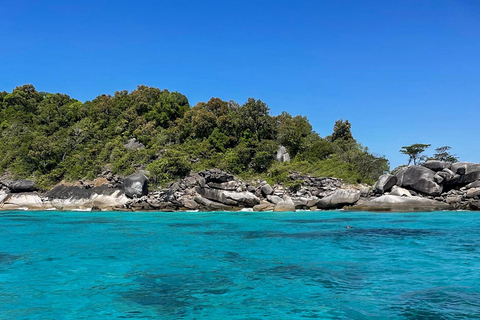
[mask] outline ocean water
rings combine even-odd
[[[280,213],[228,212],[204,213],[59,212],[53,211],[27,212],[0,212],[0,319],[480,319],[480,212],[395,213],[313,212]]]

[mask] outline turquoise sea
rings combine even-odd
[[[0,319],[480,319],[480,212],[378,213],[336,211],[330,212],[262,213],[247,212],[179,213],[85,212],[0,212]]]

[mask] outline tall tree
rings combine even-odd
[[[434,153],[433,158],[437,160],[451,162],[458,162],[458,157],[457,159],[456,155],[450,153],[449,150],[452,148],[449,146],[443,146],[435,149],[436,152]]]
[[[350,142],[354,142],[355,141],[351,132],[351,123],[347,120],[343,121],[343,119],[340,119],[335,122],[332,135],[328,137],[327,137],[331,142],[335,142],[337,140],[341,140]]]
[[[431,146],[430,144],[412,144],[414,145],[407,146],[403,146],[400,152],[409,156],[409,160],[407,166],[408,164],[409,166],[413,159],[414,166],[415,165],[416,165],[426,157],[421,155],[427,148]]]

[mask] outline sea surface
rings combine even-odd
[[[167,213],[26,211],[22,212],[0,212],[0,319],[418,319],[480,319],[480,212],[387,213],[348,212],[344,211],[282,213],[227,212]]]

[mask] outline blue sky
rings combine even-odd
[[[336,119],[349,119],[354,137],[373,152],[391,159],[391,168],[407,162],[407,157],[397,152],[402,146],[417,143],[430,143],[434,147],[449,145],[461,160],[480,162],[480,136],[478,129],[480,106],[480,2],[476,0],[428,0],[263,1],[98,1],[2,1],[0,15],[0,90],[10,91],[16,86],[32,82],[39,91],[61,92],[83,101],[90,100],[102,93],[112,94],[118,90],[132,90],[141,84],[178,91],[186,95],[192,105],[215,97],[244,103],[248,97],[264,100],[275,115],[284,110],[294,115],[307,115],[316,132],[323,136],[330,134]]]

